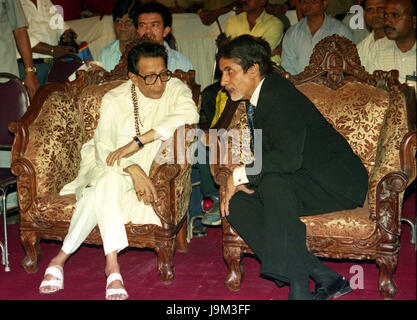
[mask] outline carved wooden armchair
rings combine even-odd
[[[12,149],[12,171],[18,178],[18,200],[20,211],[20,236],[26,255],[22,263],[25,270],[31,274],[37,271],[40,259],[40,239],[64,240],[76,204],[75,195],[58,195],[61,188],[75,178],[78,172],[81,157],[80,150],[82,144],[92,138],[98,122],[101,100],[105,93],[127,80],[127,53],[116,68],[110,74],[101,68],[90,72],[78,71],[76,81],[51,84],[44,87],[38,92],[29,110],[14,126],[16,138]],[[191,167],[185,152],[191,152],[190,146],[194,138],[195,126],[187,126],[178,129],[169,143],[164,143],[165,149],[161,150],[151,166],[150,176],[156,188],[159,199],[163,199],[158,205],[153,203],[153,208],[160,219],[163,226],[126,224],[129,246],[144,248],[149,247],[155,249],[158,261],[157,266],[161,281],[168,284],[174,277],[173,257],[176,245],[181,252],[187,252],[186,229],[186,218],[191,191]],[[178,70],[173,74],[187,83],[193,92],[193,99],[198,106],[200,86],[195,83],[195,70],[185,72]],[[103,243],[97,226],[84,242],[91,244]],[[173,163],[172,158],[185,160]],[[186,140],[184,144],[181,140],[185,134]]]
[[[369,185],[367,197],[363,206],[356,209],[300,218],[306,225],[307,237],[306,241],[308,249],[316,256],[339,259],[364,259],[375,260],[379,268],[378,286],[383,298],[393,298],[397,291],[394,276],[400,244],[402,202],[404,190],[416,177],[415,153],[416,149],[415,96],[414,90],[407,86],[398,84],[398,71],[383,72],[378,70],[372,75],[368,74],[361,65],[355,46],[345,38],[334,35],[324,39],[317,44],[310,59],[310,64],[301,74],[293,76],[281,70],[282,74],[313,102],[327,120],[347,139],[353,150],[361,159],[369,174]],[[223,241],[223,256],[228,267],[225,283],[230,290],[239,290],[243,272],[241,260],[244,253],[253,253],[226,219],[222,219]],[[220,197],[224,192],[224,184],[234,165],[212,165],[211,169],[216,182],[220,185]],[[242,102],[227,128],[241,130],[247,128],[245,106]],[[229,143],[227,157],[231,156],[230,152],[237,153]]]

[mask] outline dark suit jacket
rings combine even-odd
[[[362,205],[367,191],[367,183],[368,179],[367,172],[360,160],[353,152],[346,140],[330,125],[313,104],[287,80],[277,73],[267,75],[262,86],[254,117],[254,123],[255,129],[262,129],[262,170],[260,174],[255,176],[247,176],[252,185],[259,185],[263,175],[270,172],[275,173],[295,174],[302,168],[306,169],[322,188],[343,196]]]

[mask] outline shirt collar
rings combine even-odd
[[[260,91],[263,83],[265,79],[266,78],[263,78],[258,85],[252,95],[249,101],[250,101],[251,104],[256,107],[259,99]]]

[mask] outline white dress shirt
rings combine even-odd
[[[64,22],[63,17],[59,17],[59,13],[55,6],[52,4],[51,0],[37,0],[37,6],[30,0],[15,0],[21,2],[24,13],[28,22],[28,33],[31,45],[32,48],[41,42],[54,46],[58,45],[59,38],[65,30],[69,29],[68,25]],[[33,58],[49,58],[52,56],[33,52]],[[19,53],[17,50],[17,58],[21,58]]]
[[[399,71],[399,82],[404,83],[406,79],[406,75],[411,75],[416,74],[416,43],[414,43],[413,47],[406,52],[402,52],[398,47],[394,40],[390,40],[385,43],[381,42],[377,42],[375,46],[376,50],[376,55],[374,61],[373,70],[378,70],[389,71],[395,69]]]
[[[376,51],[376,44],[378,43],[379,47],[382,48],[382,46],[388,45],[392,41],[385,37],[375,40],[375,34],[373,30],[368,36],[357,44],[357,49],[362,65],[368,73],[373,73],[374,69],[375,61],[377,52]]]
[[[243,184],[249,183],[249,181],[246,174],[245,165],[243,165],[234,169],[233,174],[234,185],[237,186]],[[256,108],[259,98],[261,88],[263,83],[265,79],[264,80],[263,78],[254,91],[249,101]]]

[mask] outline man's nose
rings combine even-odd
[[[224,87],[225,86],[228,84],[228,79],[225,73],[223,73],[221,77],[220,84],[220,85]]]

